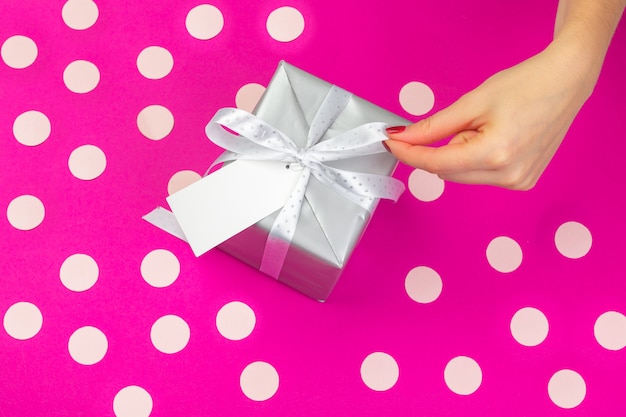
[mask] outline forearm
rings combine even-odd
[[[626,6],[626,0],[560,0],[555,23],[553,44],[567,51],[573,62],[578,61],[581,67],[587,74],[590,83],[594,84],[600,72],[601,67],[615,30]]]
[[[554,33],[556,39],[563,29],[580,30],[587,32],[587,35],[592,35],[593,41],[608,45],[616,27],[626,6],[626,0],[560,0],[558,6],[555,24]]]

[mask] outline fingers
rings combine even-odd
[[[416,123],[408,126],[404,129],[401,127],[393,127],[387,130],[389,138],[395,140],[417,145],[430,144],[451,136],[455,135],[459,132],[472,128],[473,118],[472,108],[467,102],[469,101],[461,97],[457,102],[427,118],[423,119]]]
[[[478,184],[495,186],[512,190],[526,191],[532,189],[536,184],[541,173],[535,173],[534,175],[520,176],[514,171],[507,171],[503,172],[495,170],[481,170],[477,171],[472,171],[439,176],[444,180],[458,183],[469,184]]]
[[[473,131],[466,131],[458,134],[447,145],[439,147],[433,147],[421,145],[415,145],[398,140],[387,140],[386,144],[393,155],[405,164],[439,175],[453,174],[459,172],[489,169],[484,162],[484,151],[478,143],[480,133]]]
[[[448,145],[442,146],[437,148],[423,145],[413,145],[400,141],[390,140],[386,142],[391,152],[401,161],[409,165],[435,174],[445,180],[459,183],[492,185],[515,190],[528,190],[534,187],[542,171],[541,169],[526,169],[523,165],[515,164],[510,164],[500,157],[493,157],[494,153],[489,153],[481,143],[481,133],[469,131],[455,136]]]
[[[415,168],[421,169],[438,175],[442,175],[446,172],[460,170],[460,165],[468,165],[465,163],[461,163],[465,158],[459,149],[463,145],[447,145],[440,148],[436,148],[420,145],[413,145],[401,141],[389,140],[386,143],[391,153],[400,161]]]

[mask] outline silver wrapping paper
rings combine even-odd
[[[296,231],[278,280],[315,300],[325,301],[332,291],[355,247],[365,230],[371,214],[375,209],[377,201],[373,203],[369,212],[343,197],[312,177],[306,191],[305,200]],[[285,62],[281,62],[254,111],[255,115],[284,133],[300,146],[305,146],[310,124],[332,85],[312,75]],[[410,122],[365,100],[353,95],[348,105],[322,138],[321,142],[365,123],[384,122],[392,126],[409,124]],[[259,270],[268,233],[276,217],[275,213],[236,235],[220,245],[220,249]],[[391,175],[398,161],[390,154],[384,153],[331,162],[327,164],[343,169],[382,175]]]

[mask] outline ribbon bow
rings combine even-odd
[[[269,232],[261,264],[260,271],[278,279],[289,247],[293,239],[304,199],[307,186],[311,176],[361,207],[370,210],[373,201],[378,198],[397,200],[405,188],[401,181],[386,176],[342,170],[327,163],[361,156],[387,152],[381,143],[386,137],[382,131],[388,126],[383,123],[371,123],[362,125],[326,140],[319,142],[349,102],[351,94],[333,85],[311,123],[305,147],[299,148],[289,137],[253,115],[240,109],[228,108],[220,109],[206,126],[206,133],[210,140],[226,150],[212,165],[239,159],[267,160],[284,161],[287,169],[301,170],[301,175],[287,202],[280,212]]]

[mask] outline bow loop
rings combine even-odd
[[[299,150],[293,141],[281,132],[257,117],[241,109],[225,108],[219,110],[206,127],[206,133],[212,142],[227,150],[248,157],[245,159],[272,160],[284,160],[290,155],[296,155]]]

